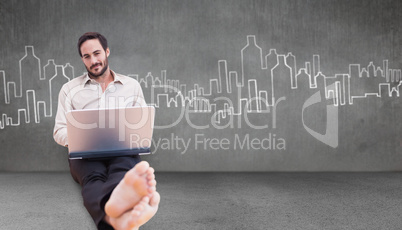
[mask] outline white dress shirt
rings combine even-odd
[[[57,143],[63,146],[68,146],[66,113],[71,110],[93,109],[100,108],[116,108],[138,106],[146,106],[146,104],[140,84],[135,79],[110,71],[114,77],[114,81],[109,84],[103,93],[101,84],[92,79],[86,74],[76,78],[64,84],[59,93],[57,114],[56,115],[53,136]]]

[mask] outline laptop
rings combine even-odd
[[[124,108],[102,109],[74,110],[67,112],[66,116],[67,122],[68,147],[69,153],[69,159],[81,159],[104,158],[150,154],[150,148],[152,141],[152,136],[154,123],[155,109],[153,106],[145,106],[141,107],[130,107]]]

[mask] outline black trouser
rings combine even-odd
[[[135,166],[140,160],[140,156],[134,156],[132,157],[118,157],[106,159],[88,160],[69,160],[70,172],[74,180],[82,186],[82,194],[84,205],[99,229],[113,229],[110,225],[106,224],[103,220],[105,216],[104,207],[114,189],[124,176],[126,172]]]

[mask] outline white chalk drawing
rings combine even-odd
[[[19,77],[17,82],[6,81],[5,71],[0,71],[0,84],[3,84],[0,88],[0,102],[1,108],[11,104],[12,100],[20,100],[26,107],[17,109],[16,116],[11,116],[4,111],[0,111],[1,116],[0,125],[0,129],[4,129],[7,126],[18,126],[24,123],[40,123],[42,117],[54,117],[55,111],[53,100],[57,100],[58,94],[62,84],[69,81],[73,76],[74,69],[68,62],[65,66],[59,65],[55,65],[52,59],[43,67],[43,76],[42,73],[42,68],[40,64],[40,59],[35,55],[33,46],[25,46],[25,56],[19,60]],[[71,77],[65,76],[65,71],[69,71]]]
[[[127,75],[139,81],[145,92],[152,91],[150,104],[158,108],[185,108],[189,113],[210,114],[217,123],[223,119],[248,113],[261,114],[272,113],[273,124],[272,128],[276,128],[276,108],[279,102],[283,103],[292,91],[301,89],[312,90],[310,100],[305,106],[322,100],[315,92],[322,91],[325,96],[325,100],[332,100],[334,106],[354,105],[355,101],[373,97],[399,97],[402,82],[401,70],[388,68],[388,60],[384,60],[381,66],[377,66],[371,61],[366,67],[359,64],[349,64],[349,73],[340,73],[333,76],[328,76],[321,72],[320,61],[320,55],[316,54],[312,55],[312,62],[306,62],[303,68],[297,69],[297,59],[292,53],[278,54],[276,49],[270,49],[268,54],[264,56],[262,48],[258,46],[254,35],[248,35],[246,45],[240,50],[241,60],[241,72],[229,70],[227,60],[218,60],[218,77],[209,79],[209,89],[196,84],[192,87],[182,84],[180,80],[168,79],[166,70],[162,70],[159,77],[155,77],[150,73],[143,77],[136,74]],[[17,82],[7,81],[6,71],[0,70],[0,130],[8,126],[18,126],[25,123],[40,123],[42,118],[55,117],[58,93],[64,83],[74,78],[74,67],[69,64],[61,65],[55,63],[54,59],[48,60],[46,65],[42,66],[39,58],[35,55],[33,46],[25,46],[25,55],[19,61],[20,74]],[[22,102],[25,106],[14,111],[5,111],[6,109],[15,110],[10,104],[15,100]],[[363,89],[364,81],[374,81],[374,87],[369,89]],[[306,130],[318,138],[325,139],[325,135],[321,136],[305,126]],[[336,146],[336,142],[327,145]]]

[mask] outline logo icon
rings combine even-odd
[[[304,111],[306,108],[322,101],[320,91],[318,91],[307,99],[303,105],[302,110],[302,117],[303,125],[306,130],[310,134],[315,138],[323,143],[332,147],[333,148],[337,148],[338,146],[338,106],[334,105],[326,105],[326,111],[327,117],[325,134],[318,133],[310,128],[305,124],[304,115]],[[335,89],[335,83],[327,87],[327,89]],[[329,94],[331,95],[326,100],[334,99],[333,94]]]

